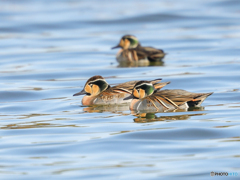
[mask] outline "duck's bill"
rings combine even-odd
[[[79,92],[74,94],[73,96],[77,96],[87,94],[85,90],[83,88],[83,90]]]
[[[110,49],[120,48],[122,46],[118,45],[113,47]]]
[[[124,100],[134,99],[132,98],[135,96],[131,95],[123,99]]]

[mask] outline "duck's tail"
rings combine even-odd
[[[206,98],[212,94],[214,93],[212,92],[208,93],[196,93],[196,95],[192,100],[187,102],[188,106],[191,107],[200,107],[202,103]]]

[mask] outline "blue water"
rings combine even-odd
[[[63,0],[9,0],[0,2],[0,141],[0,179],[101,179],[105,180],[120,179],[211,179],[210,172],[237,172],[239,176],[224,177],[234,179],[240,176],[239,150],[240,146],[240,80],[240,9],[240,0],[194,0],[131,1]],[[111,85],[132,80],[150,80],[162,77],[164,82],[171,81],[167,88],[172,89],[183,89],[193,92],[215,92],[205,100],[201,109],[178,112],[158,113],[140,117],[131,113],[126,106],[116,106],[104,109],[90,108],[81,106],[81,97],[71,96],[82,89],[87,79],[94,75],[102,75]],[[148,66],[128,65],[119,65],[115,58],[117,51],[109,49],[116,45],[124,34],[132,34],[137,36],[143,46],[151,46],[162,49],[168,53],[161,63],[152,64]]]

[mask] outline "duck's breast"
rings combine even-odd
[[[120,62],[126,62],[130,61],[129,58],[128,54],[128,50],[124,50],[123,49],[119,50],[119,51],[116,56],[117,61]]]
[[[94,103],[93,102],[95,98],[95,97],[85,95],[82,100],[82,105],[89,106],[89,105],[93,105]]]

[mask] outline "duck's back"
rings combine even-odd
[[[168,89],[166,90],[162,90],[156,93],[158,94],[158,95],[166,97],[171,100],[178,105],[184,104],[184,102],[187,102],[188,106],[191,107],[199,107],[204,100],[214,92],[206,93],[195,93],[189,92],[185,90],[178,89],[174,89],[172,90]]]
[[[139,46],[136,48],[137,54],[140,57],[145,57],[150,61],[160,61],[165,55],[164,51],[160,49],[158,49],[151,47],[145,47]]]

